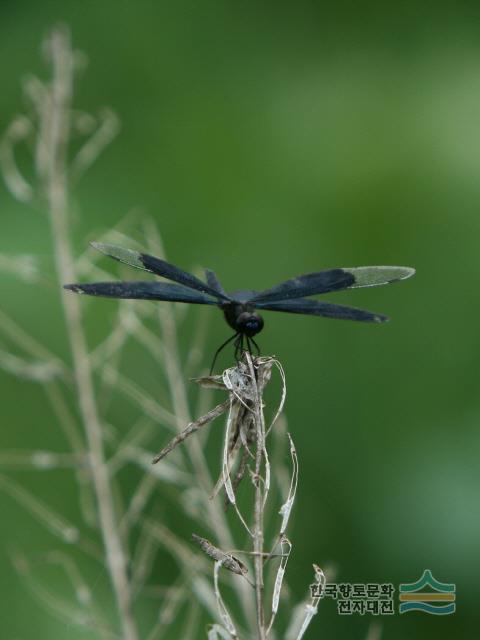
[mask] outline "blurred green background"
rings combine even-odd
[[[204,265],[218,271],[226,288],[265,288],[295,274],[335,266],[402,263],[417,268],[415,279],[390,287],[332,295],[330,299],[390,314],[392,323],[378,327],[282,314],[266,314],[267,327],[260,340],[264,354],[276,353],[285,367],[288,385],[286,412],[301,462],[300,486],[290,536],[296,546],[288,569],[292,589],[299,598],[311,578],[311,563],[334,564],[339,582],[414,582],[427,567],[439,581],[457,583],[457,613],[441,618],[418,613],[382,618],[384,639],[472,637],[479,623],[478,588],[480,397],[479,391],[480,165],[480,6],[472,2],[403,3],[347,2],[179,2],[111,1],[15,2],[4,0],[0,6],[1,131],[23,106],[19,81],[28,72],[47,74],[38,52],[42,36],[59,19],[71,25],[75,45],[87,54],[90,65],[77,84],[76,106],[94,112],[106,104],[114,109],[122,122],[121,133],[74,192],[75,252],[83,251],[87,241],[117,223],[128,211],[138,208],[156,218],[170,261],[189,269]],[[1,183],[0,253],[38,255],[47,284],[29,286],[2,272],[1,308],[56,352],[68,357],[58,293],[54,285],[48,222],[42,213],[15,201]],[[95,637],[48,615],[13,569],[9,557],[12,546],[34,557],[58,544],[9,497],[0,493],[2,553],[0,559],[0,636],[9,640]],[[1,448],[65,449],[38,387],[0,371],[2,411]],[[26,472],[13,477],[74,519],[74,484],[67,473],[37,474]],[[370,618],[337,616],[333,602],[324,602],[306,638],[366,638]],[[220,314],[211,310],[204,364],[208,364],[215,347],[229,335]],[[101,326],[114,318],[108,303],[99,303],[89,320],[89,338],[94,341]],[[105,575],[89,570],[100,597],[109,584]],[[182,517],[169,511],[165,519],[182,532]]]

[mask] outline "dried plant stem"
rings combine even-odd
[[[265,433],[263,417],[262,399],[259,393],[255,371],[251,356],[247,351],[246,357],[252,381],[255,396],[254,401],[254,407],[256,427],[255,475],[254,482],[255,487],[254,508],[253,542],[255,583],[255,592],[258,636],[259,640],[265,640],[266,636],[263,599],[264,589],[263,569],[264,561],[263,555],[264,533],[264,499],[261,474],[262,468],[262,461],[265,450]]]
[[[71,350],[80,411],[88,445],[93,484],[98,508],[99,520],[108,567],[116,598],[124,640],[137,640],[138,636],[131,609],[131,592],[127,574],[126,561],[119,533],[119,528],[114,508],[114,499],[108,473],[103,443],[102,428],[96,405],[90,362],[82,322],[79,300],[76,296],[63,295],[62,300]],[[54,243],[55,258],[57,273],[60,282],[72,282],[76,281],[73,255],[70,243],[66,157],[70,126],[70,117],[74,63],[74,55],[71,49],[68,34],[64,29],[53,32],[50,42],[53,71],[52,86],[42,112],[39,146],[43,151],[40,155],[38,168],[44,182]]]
[[[192,422],[184,380],[181,374],[181,369],[178,352],[177,338],[174,319],[171,308],[159,308],[158,312],[164,340],[164,354],[167,377],[173,404],[174,414],[177,418],[179,427],[184,424]],[[204,454],[198,441],[187,441],[187,449],[198,479],[204,489],[207,496],[211,486],[212,482]],[[206,507],[213,522],[223,546],[232,547],[232,540],[220,511],[215,504],[207,499]],[[164,255],[163,248],[154,226],[152,224],[148,235],[153,250],[159,255]]]
[[[179,420],[180,425],[192,422],[191,416],[188,404],[184,379],[181,373],[181,369],[173,311],[170,305],[158,310],[165,349],[164,357],[167,376],[173,402],[174,413]],[[203,488],[206,496],[205,507],[222,548],[231,548],[235,545],[224,514],[217,502],[208,498],[211,492],[212,480],[203,451],[199,442],[195,440],[187,442],[187,450],[197,477]],[[246,583],[242,584],[235,580],[233,585],[237,593],[247,620],[251,619],[253,613]],[[162,244],[155,225],[149,220],[146,225],[146,235],[149,239],[150,247],[159,257],[165,255]]]

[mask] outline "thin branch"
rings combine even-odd
[[[97,129],[90,138],[83,146],[72,161],[70,169],[71,180],[74,181],[83,175],[94,163],[103,150],[109,145],[118,133],[120,126],[119,120],[114,112],[107,108],[101,111],[100,116],[100,123]]]
[[[34,190],[32,186],[23,176],[17,164],[15,157],[15,147],[29,136],[33,129],[32,122],[23,115],[15,117],[4,135],[0,145],[0,165],[7,187],[15,198],[23,202],[28,202],[34,197]]]
[[[27,585],[32,591],[52,612],[56,616],[63,621],[64,624],[69,625],[74,624],[94,632],[101,640],[122,640],[105,622],[91,605],[86,608],[84,602],[80,602],[78,607],[73,607],[59,595],[49,590],[36,579],[33,574],[26,558],[15,551],[12,555],[12,560],[16,570],[22,577]]]
[[[20,504],[45,527],[58,537],[65,543],[71,545],[75,544],[88,554],[97,559],[99,556],[99,550],[96,544],[81,534],[79,528],[57,513],[49,506],[45,504],[33,494],[14,481],[5,476],[0,475],[0,489],[12,497],[16,503]]]
[[[19,348],[38,360],[50,362],[61,370],[69,379],[71,375],[66,366],[57,356],[53,354],[41,344],[36,339],[30,335],[11,318],[0,309],[0,331]]]
[[[15,376],[37,382],[43,383],[52,379],[60,375],[61,370],[56,362],[48,361],[29,361],[5,350],[0,349],[0,368]]]
[[[20,469],[46,471],[66,468],[71,469],[86,464],[88,460],[83,456],[79,456],[74,453],[59,453],[51,451],[37,450],[29,451],[23,450],[19,451],[11,450],[0,451],[0,468],[5,468],[18,470]]]
[[[103,540],[107,558],[107,564],[117,600],[118,610],[125,640],[137,640],[138,636],[131,609],[131,595],[127,572],[127,561],[122,546],[105,457],[101,423],[97,410],[87,346],[82,324],[81,307],[77,297],[64,292],[62,298],[73,361],[79,404],[88,444],[93,479]],[[66,159],[70,130],[70,114],[73,89],[74,55],[70,43],[70,36],[66,28],[54,30],[47,44],[53,67],[53,78],[50,97],[50,108],[41,112],[40,145],[44,151],[40,156],[38,169],[44,180],[54,243],[55,259],[59,282],[75,282],[74,260],[70,242]]]

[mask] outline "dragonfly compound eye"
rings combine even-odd
[[[263,329],[264,323],[262,317],[258,314],[254,314],[246,312],[240,314],[237,320],[237,324],[238,330],[246,336],[251,337],[257,334]]]

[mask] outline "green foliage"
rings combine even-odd
[[[3,3],[0,13],[0,63],[2,75],[2,132],[20,107],[19,80],[30,70],[43,73],[37,52],[40,37],[58,19],[69,21],[77,45],[89,55],[90,67],[78,90],[77,105],[91,112],[99,103],[113,106],[122,121],[121,133],[74,192],[76,255],[83,253],[87,239],[99,240],[127,213],[133,222],[137,206],[151,214],[162,231],[170,259],[188,269],[197,265],[215,268],[227,288],[266,287],[297,273],[350,264],[412,264],[418,273],[407,286],[355,292],[329,299],[385,312],[393,321],[385,326],[360,326],[314,318],[267,316],[261,344],[264,353],[276,353],[285,365],[289,391],[286,408],[302,467],[292,537],[303,541],[295,550],[296,573],[290,581],[298,596],[311,576],[311,559],[335,566],[341,581],[413,581],[428,567],[440,581],[456,582],[462,603],[455,615],[440,620],[414,613],[385,620],[384,638],[423,640],[465,635],[479,625],[475,573],[472,569],[480,535],[478,451],[478,278],[480,130],[479,37],[478,6],[457,3],[397,4],[244,3],[52,2]],[[2,207],[1,256],[35,255],[39,281],[21,283],[2,268],[2,307],[61,360],[68,354],[43,207],[32,211],[0,188]],[[2,406],[1,448],[64,451],[52,414],[45,412],[45,400],[35,385],[0,370]],[[3,555],[2,625],[11,637],[75,638],[76,630],[45,615]],[[192,376],[199,375],[225,334],[223,320],[214,310],[194,310],[180,332],[180,346]],[[2,495],[2,541],[43,557],[53,544],[10,497]],[[50,497],[69,522],[78,518],[76,489],[58,469],[55,484],[26,471],[18,479],[36,495]],[[122,363],[134,379],[121,382],[134,397],[140,385],[156,400],[166,395],[163,371],[131,350]],[[361,617],[340,618],[326,602],[309,637],[365,638],[369,621]],[[106,336],[116,318],[108,300],[90,307],[86,326],[90,345]],[[102,397],[113,418],[136,420],[139,414],[117,396],[109,396],[107,376]],[[106,604],[107,578],[89,565],[86,569],[99,605]],[[191,337],[203,324],[208,326],[208,343],[200,353],[191,351]],[[173,513],[162,513],[171,526],[188,536],[188,527]],[[27,148],[18,158],[28,177],[33,162]],[[175,566],[165,559],[163,569],[175,577]],[[138,224],[128,224],[127,239],[135,235]],[[45,354],[39,353],[27,365],[43,363]],[[47,576],[51,585],[63,584],[56,574]],[[139,476],[125,476],[126,486],[133,486]],[[151,401],[151,417],[158,416],[158,406]],[[157,603],[144,606],[150,616]]]

